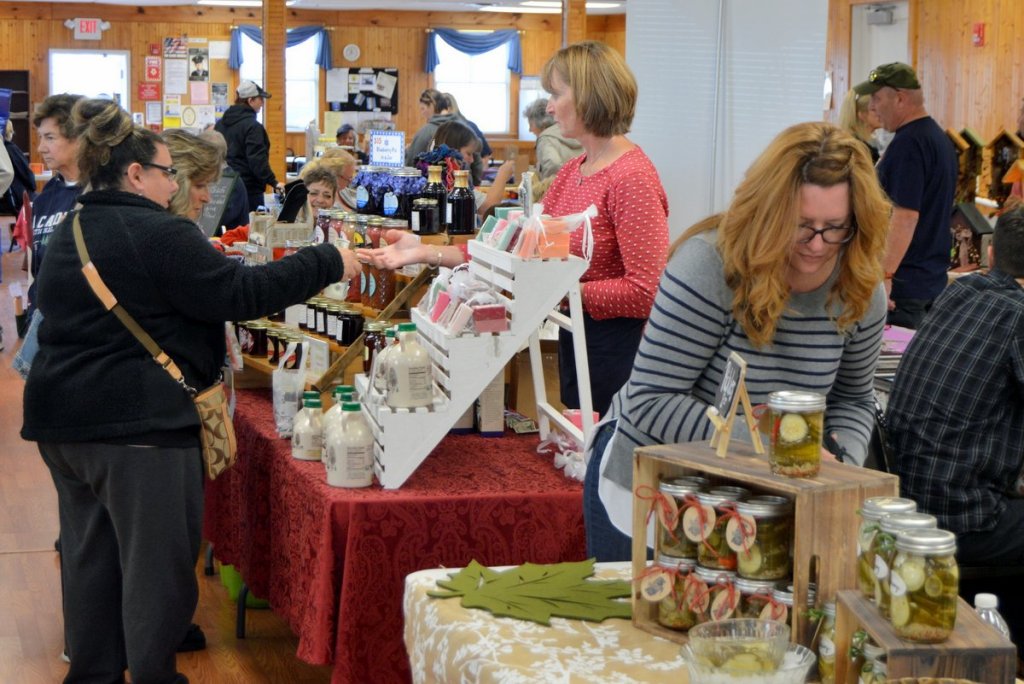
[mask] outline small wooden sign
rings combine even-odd
[[[755,452],[761,455],[764,451],[750,399],[745,386],[746,362],[738,353],[731,352],[713,405],[708,407],[705,414],[715,427],[715,431],[710,441],[710,446],[715,448],[718,456],[724,459],[738,407],[742,403],[745,419],[751,438]]]

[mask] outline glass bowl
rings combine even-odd
[[[816,654],[802,645],[794,644],[789,646],[778,669],[772,672],[740,672],[712,667],[701,661],[694,655],[691,647],[689,643],[682,647],[682,655],[688,667],[690,684],[804,684],[810,670],[817,662]]]
[[[789,645],[790,629],[786,624],[775,621],[744,618],[707,622],[689,629],[689,645],[698,663],[724,672],[772,672],[780,666]]]

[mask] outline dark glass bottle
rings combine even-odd
[[[469,186],[469,170],[454,171],[455,185],[448,197],[447,212],[448,233],[454,235],[474,234],[476,230],[476,210],[474,193]]]
[[[439,231],[447,229],[447,224],[445,221],[445,213],[444,208],[446,207],[448,192],[442,180],[442,166],[428,166],[428,181],[420,196],[424,198],[436,199],[439,210],[440,224]]]

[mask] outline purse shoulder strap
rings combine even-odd
[[[76,213],[73,220],[73,233],[76,247],[82,266],[82,271],[91,289],[106,309],[113,312],[133,336],[144,346],[155,362],[163,368],[189,395],[194,397],[197,392],[185,382],[183,374],[174,362],[160,347],[155,341],[119,303],[116,298],[103,281],[89,255],[80,224],[79,213]]]

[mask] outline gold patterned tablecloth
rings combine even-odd
[[[497,618],[487,611],[463,608],[458,598],[438,599],[428,597],[425,592],[436,588],[436,582],[457,570],[453,569],[430,569],[407,575],[403,602],[405,618],[404,636],[415,684],[458,682],[489,682],[533,684],[537,682],[575,684],[624,684],[628,682],[669,682],[687,684],[688,676],[678,645],[634,628],[630,621],[610,618],[600,623],[553,618],[550,627],[511,618]],[[631,566],[627,563],[596,564],[598,579],[629,579]]]

